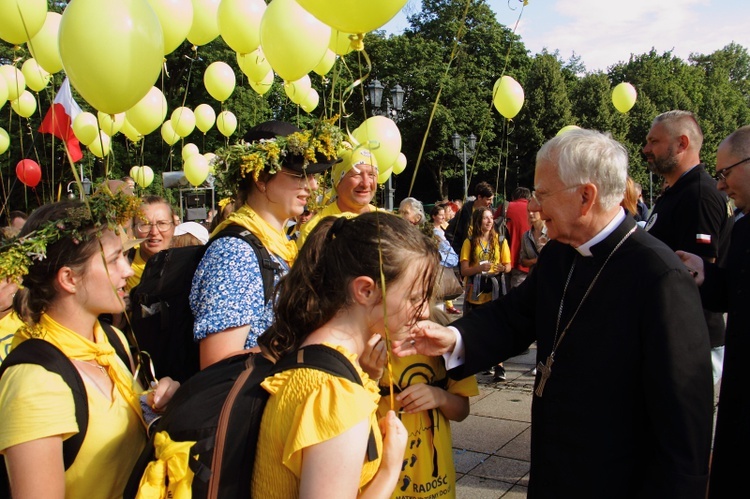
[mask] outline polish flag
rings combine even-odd
[[[696,242],[702,244],[710,244],[711,242],[711,235],[709,234],[702,234],[698,233],[700,234],[696,234]]]
[[[72,123],[76,116],[82,112],[81,108],[74,100],[72,95],[68,78],[65,78],[51,106],[40,125],[39,132],[52,134],[66,143],[69,154],[73,162],[79,161],[83,156],[78,139],[75,136],[72,127]]]

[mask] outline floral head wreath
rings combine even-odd
[[[109,229],[120,235],[123,225],[134,218],[138,214],[140,206],[140,198],[122,191],[114,193],[104,187],[99,189],[87,200],[87,204],[67,209],[65,218],[47,221],[35,230],[23,236],[17,236],[0,244],[0,279],[6,279],[21,285],[23,276],[27,275],[34,262],[43,260],[46,256],[48,246],[69,237],[76,243],[87,240],[92,234],[97,236],[103,231]]]
[[[296,131],[284,136],[280,135],[270,138],[263,138],[249,142],[244,140],[216,151],[216,157],[212,160],[219,191],[222,195],[231,195],[243,179],[250,177],[256,181],[263,170],[273,175],[278,173],[283,165],[304,173],[318,173],[328,168],[337,161],[338,153],[344,141],[345,134],[339,127],[333,124],[338,118],[337,116],[330,119],[317,121],[311,129]],[[320,165],[316,168],[310,167],[310,165]]]

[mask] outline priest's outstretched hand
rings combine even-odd
[[[416,322],[410,332],[408,337],[402,340],[394,340],[392,343],[392,351],[399,357],[405,357],[410,355],[419,354],[430,356],[439,356],[445,353],[452,352],[456,342],[457,333],[454,330],[431,321],[425,320]]]

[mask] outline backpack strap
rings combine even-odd
[[[65,383],[70,387],[73,395],[76,421],[79,429],[78,433],[63,441],[63,456],[64,466],[66,470],[70,467],[76,458],[87,432],[89,412],[86,390],[82,378],[73,364],[62,351],[47,341],[32,338],[24,341],[12,350],[0,367],[0,376],[11,366],[23,364],[34,364],[39,365],[49,371],[60,375]],[[2,466],[2,471],[5,472],[5,466]]]
[[[264,288],[264,298],[266,304],[270,300],[273,294],[275,281],[275,276],[281,272],[281,266],[272,259],[269,252],[255,234],[240,225],[232,224],[226,227],[213,237],[208,244],[222,237],[234,237],[242,239],[252,247],[256,254],[260,267]]]
[[[110,344],[114,349],[116,354],[131,371],[132,374],[133,367],[125,345],[115,331],[112,325],[105,321],[99,320],[100,324]]]

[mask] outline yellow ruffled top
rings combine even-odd
[[[364,387],[337,376],[313,369],[305,368],[289,370],[268,378],[261,384],[271,395],[264,413],[258,444],[252,484],[253,497],[288,499],[298,497],[302,462],[302,449],[335,437],[348,430],[364,419],[368,419],[375,434],[379,459],[367,463],[364,454],[360,488],[368,483],[377,472],[382,454],[382,437],[378,426],[376,413],[380,396],[377,384],[362,371],[357,361],[357,356],[341,346],[326,344],[344,354],[356,368],[363,381]]]

